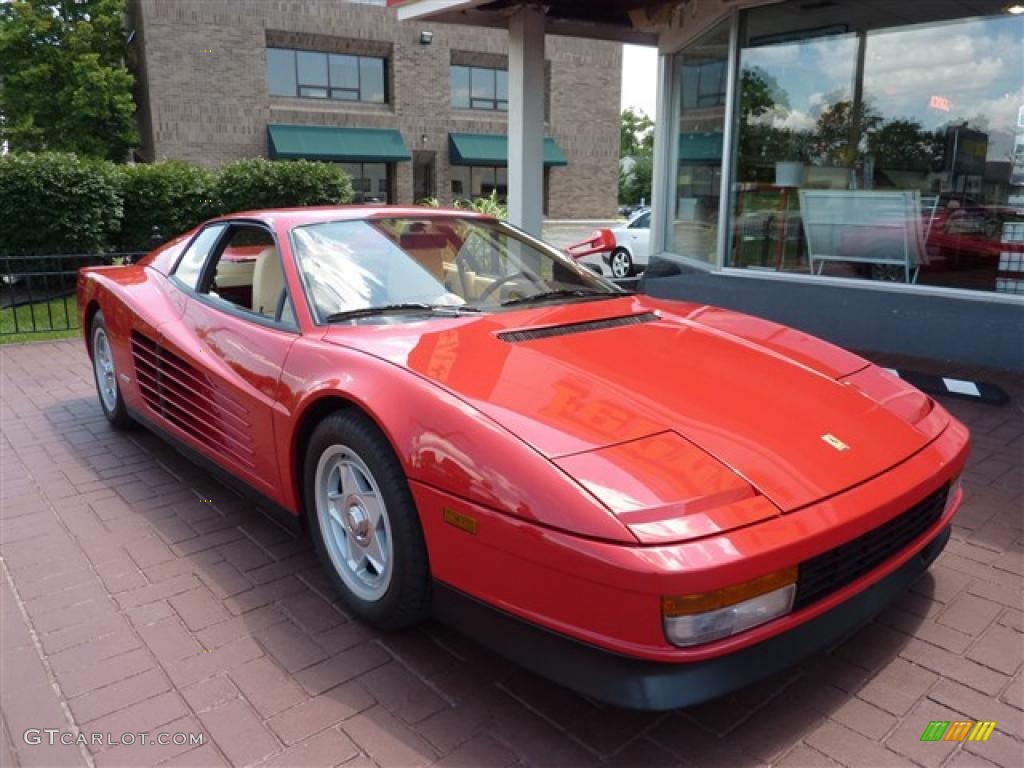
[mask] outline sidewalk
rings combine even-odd
[[[0,494],[0,766],[147,765],[556,766],[1018,766],[1024,763],[1024,688],[1022,684],[1024,575],[1024,381],[1021,376],[987,375],[1013,393],[1013,403],[1000,409],[951,399],[944,403],[973,429],[975,447],[965,482],[968,497],[947,550],[907,596],[844,644],[777,678],[699,708],[660,715],[607,709],[514,667],[448,628],[433,624],[400,634],[378,634],[350,620],[340,609],[307,541],[295,538],[146,431],[113,433],[100,413],[83,344],[75,340],[0,348]],[[929,720],[996,720],[994,735],[985,743],[920,742]],[[90,735],[185,734],[186,743],[49,744],[31,728]],[[188,734],[202,734],[204,744],[187,744]]]

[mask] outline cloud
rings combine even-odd
[[[1004,145],[1012,145],[1018,111],[1024,102],[1024,19],[1002,16],[937,24],[907,26],[868,32],[865,52],[864,97],[885,119],[915,119],[928,128],[938,128],[954,120],[968,119],[989,133],[991,152],[1009,151]],[[856,36],[849,34],[744,50],[744,66],[761,66],[789,94],[791,109],[764,116],[761,122],[792,128],[809,127],[828,105],[851,98],[856,62]],[[928,107],[931,96],[940,96],[950,101],[951,109],[947,112]]]

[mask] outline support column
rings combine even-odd
[[[674,247],[674,237],[668,237],[668,229],[674,218],[675,193],[677,172],[676,163],[676,149],[678,145],[677,120],[678,107],[675,96],[674,57],[659,52],[657,78],[657,110],[655,128],[653,159],[653,169],[649,252],[652,257]]]
[[[509,99],[508,122],[508,205],[510,222],[531,234],[540,237],[543,223],[543,174],[545,82],[544,73],[545,51],[545,15],[538,7],[525,6],[515,11],[509,21]]]

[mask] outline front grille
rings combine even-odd
[[[511,343],[530,341],[558,336],[589,332],[612,328],[642,324],[659,320],[657,313],[649,312],[640,314],[591,321],[579,322],[553,326],[502,332],[498,333],[497,337],[503,341]]]
[[[949,490],[947,484],[897,517],[857,538],[823,553],[800,564],[798,571],[797,590],[794,602],[794,611],[813,603],[845,586],[876,567],[903,549],[941,518]]]

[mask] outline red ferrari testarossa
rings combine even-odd
[[[79,310],[103,411],[116,428],[142,423],[256,493],[267,506],[306,526],[352,614],[382,628],[402,627],[434,614],[530,668],[597,699],[628,707],[658,709],[688,705],[735,689],[829,645],[864,622],[920,575],[942,550],[963,494],[958,481],[968,452],[969,433],[936,402],[860,357],[775,323],[708,306],[663,301],[621,290],[552,248],[500,221],[464,212],[382,206],[257,211],[212,220],[131,265],[84,269],[78,279]]]

